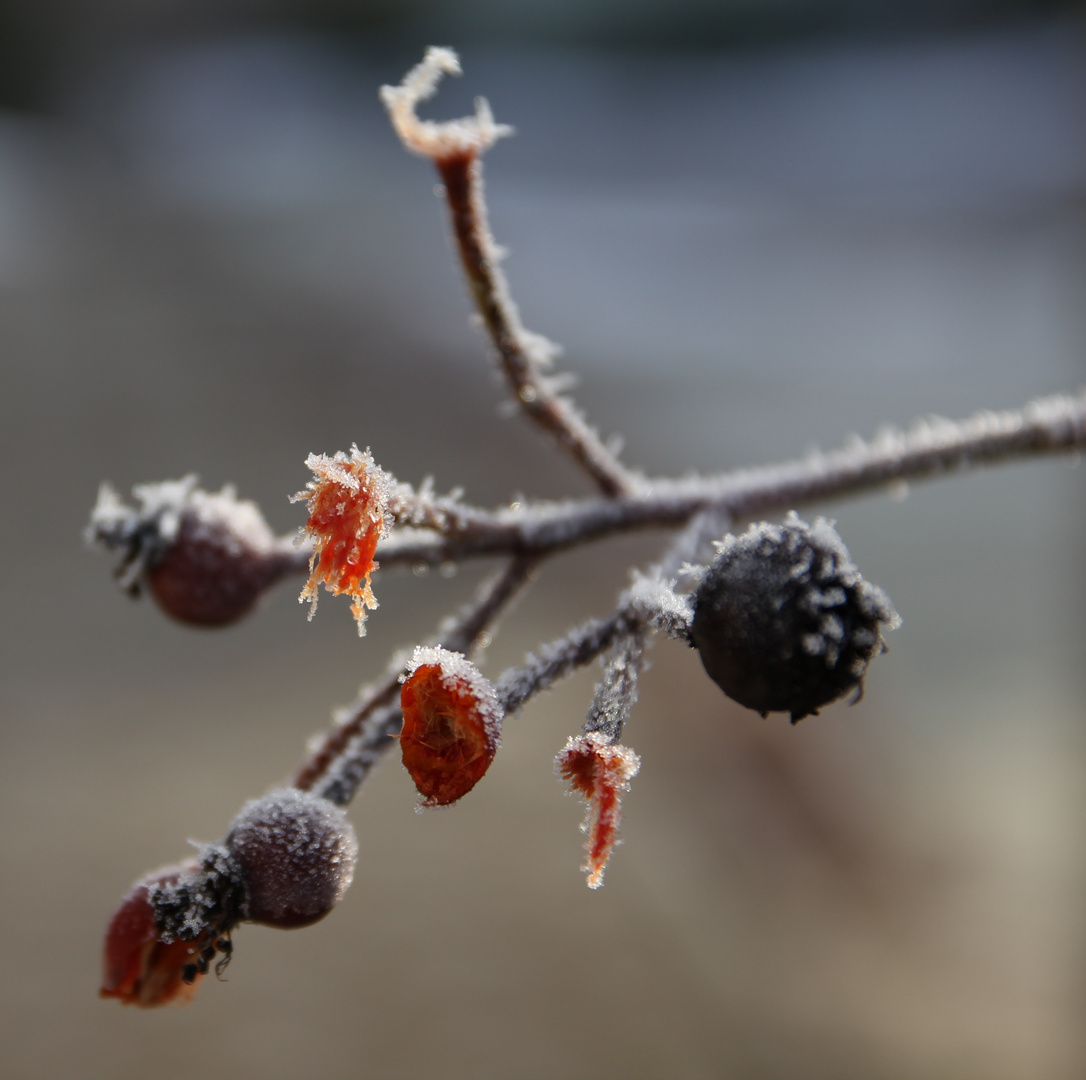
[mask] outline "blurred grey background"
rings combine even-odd
[[[398,148],[375,97],[434,43],[459,48],[467,75],[445,86],[430,115],[457,116],[481,93],[516,131],[486,161],[494,225],[526,324],[565,344],[581,403],[604,431],[625,436],[627,461],[657,475],[783,459],[925,413],[956,416],[1080,385],[1086,369],[1086,23],[1074,4],[957,3],[443,0],[145,0],[0,2],[0,434],[4,508],[0,666],[0,913],[13,934],[0,1006],[0,1075],[6,1078],[342,1077],[555,1078],[1079,1078],[1086,1070],[1084,947],[1083,470],[1066,461],[1031,463],[828,508],[863,571],[888,591],[905,619],[857,707],[837,706],[795,728],[734,709],[703,676],[694,653],[660,642],[625,740],[643,756],[605,888],[590,894],[581,875],[580,805],[563,797],[550,762],[589,704],[594,673],[583,674],[511,720],[488,780],[452,811],[417,816],[407,774],[391,759],[352,806],[363,858],[348,900],[322,925],[292,934],[243,926],[225,985],[206,980],[192,1006],[146,1013],[96,999],[103,923],[133,878],[222,833],[240,804],[292,772],[309,738],[395,648],[420,640],[486,573],[377,576],[379,608],[359,642],[344,603],[327,598],[309,625],[289,586],[232,632],[194,633],[121,596],[79,535],[100,479],[120,486],[197,471],[210,488],[232,481],[283,531],[297,527],[306,453],[363,445],[400,478],[463,487],[475,503],[586,492],[584,481],[517,418],[509,419],[457,277],[430,169]],[[556,559],[487,650],[491,675],[573,622],[609,610],[631,567],[651,559],[664,537],[638,536]]]

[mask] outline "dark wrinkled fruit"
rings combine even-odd
[[[775,711],[788,712],[794,723],[854,690],[858,701],[869,661],[884,649],[881,627],[892,628],[900,622],[885,592],[863,579],[831,523],[819,517],[811,527],[791,513],[783,524],[757,523],[740,536],[727,535],[695,596],[695,611],[690,636],[708,674],[731,699],[764,715]]]
[[[344,895],[353,878],[358,848],[354,831],[343,811],[328,800],[294,788],[280,790],[246,804],[233,823],[225,843],[246,885],[245,919],[286,929],[308,925],[325,916]]]

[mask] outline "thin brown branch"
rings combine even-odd
[[[1036,400],[1019,409],[982,413],[957,421],[941,419],[919,422],[906,432],[889,429],[870,441],[856,440],[842,448],[775,465],[733,471],[710,477],[649,481],[637,497],[528,504],[516,510],[505,508],[488,513],[481,511],[461,533],[445,536],[414,532],[393,535],[378,551],[383,566],[452,561],[511,552],[539,558],[584,543],[635,530],[680,526],[702,510],[718,510],[733,518],[775,513],[829,499],[855,496],[904,483],[952,475],[973,468],[1086,449],[1086,390]]]
[[[507,126],[495,124],[486,103],[478,100],[476,116],[441,124],[418,120],[415,110],[418,103],[432,95],[442,74],[459,74],[457,57],[448,49],[431,49],[398,87],[383,87],[382,96],[400,138],[408,148],[433,160],[442,180],[460,259],[477,310],[498,356],[499,364],[517,404],[573,458],[606,496],[631,495],[639,489],[639,478],[625,468],[584,419],[569,398],[558,392],[559,380],[548,372],[558,347],[524,327],[500,266],[501,252],[490,231],[483,189],[481,155],[500,137],[512,132]]]

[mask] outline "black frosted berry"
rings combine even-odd
[[[885,592],[863,579],[831,522],[819,518],[810,526],[791,513],[783,524],[756,523],[740,536],[727,535],[695,596],[695,610],[690,636],[708,674],[731,699],[764,715],[776,711],[789,712],[793,723],[853,691],[859,696],[869,661],[883,649],[882,627],[892,628],[900,622]]]
[[[290,929],[314,923],[328,913],[342,897],[352,881],[358,852],[356,836],[342,809],[325,799],[295,788],[278,790],[246,804],[235,819],[224,843],[245,882],[246,898],[243,914],[249,921]]]

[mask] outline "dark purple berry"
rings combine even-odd
[[[832,524],[821,517],[809,526],[792,512],[782,524],[756,523],[740,536],[726,536],[695,595],[695,610],[690,636],[708,674],[731,699],[764,715],[776,711],[788,712],[794,723],[854,690],[858,701],[868,663],[884,649],[881,627],[893,628],[900,622],[886,594],[862,578]]]
[[[268,587],[284,574],[291,564],[290,556],[275,547],[270,534],[260,542],[240,532],[230,518],[217,516],[198,505],[182,512],[176,538],[146,573],[148,587],[163,611],[181,621],[203,626],[223,626],[234,622],[248,614]]]
[[[307,792],[292,788],[279,790],[245,804],[233,823],[224,843],[245,882],[246,894],[243,916],[250,921],[283,928],[301,927],[317,921],[327,914],[344,895],[353,878],[358,849],[354,830],[341,808],[327,800]]]
[[[146,587],[166,613],[183,622],[207,627],[228,625],[249,613],[270,585],[294,569],[296,558],[288,541],[277,539],[254,503],[237,499],[231,487],[212,494],[197,487],[195,475],[178,480],[136,486],[132,491],[139,504],[138,509],[127,505],[107,486],[103,486],[86,532],[88,540],[122,556],[116,573],[124,589],[135,597]]]

